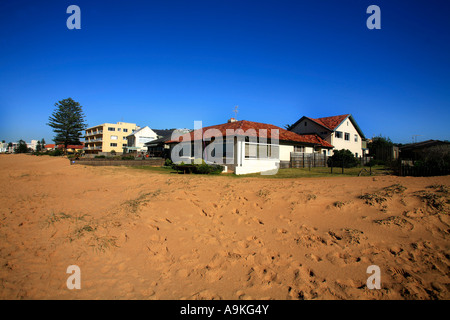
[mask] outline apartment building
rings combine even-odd
[[[113,151],[119,154],[123,152],[123,148],[127,146],[127,136],[140,129],[140,127],[133,123],[117,122],[116,124],[106,123],[88,128],[86,129],[84,150],[86,154],[110,153]]]

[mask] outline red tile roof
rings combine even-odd
[[[344,114],[346,115],[341,115],[328,117],[318,118],[317,119],[306,117],[309,119],[333,131],[333,130],[341,124],[346,118],[350,116],[350,114]]]
[[[55,146],[55,144],[49,144],[45,145],[45,148],[54,148]]]
[[[282,141],[286,141],[310,144],[320,145],[327,148],[333,148],[333,146],[321,138],[316,134],[310,134],[300,135],[273,125],[243,120],[239,121],[206,127],[188,133],[175,140],[168,141],[167,143],[177,143],[181,141],[186,141],[186,139],[190,139],[190,141],[199,140],[200,133],[203,139],[208,139],[215,136],[215,130],[208,130],[211,129],[215,129],[219,131],[223,137],[227,136],[227,130],[235,130],[229,133],[229,135],[234,136],[253,136],[271,139],[272,134],[272,130],[278,130],[279,134],[278,140]]]

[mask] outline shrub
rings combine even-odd
[[[56,149],[54,150],[49,152],[48,155],[53,156],[60,156],[64,155],[64,152],[60,149]]]
[[[173,162],[172,163],[171,159],[166,159],[164,165],[165,166],[172,166]]]
[[[176,170],[177,170],[181,167],[186,166],[184,167],[189,167],[191,172],[197,174],[219,174],[224,170],[224,166],[215,164],[209,165],[211,164],[206,164],[203,160],[203,164],[184,164],[184,161],[179,164],[172,163],[172,168]]]
[[[353,154],[350,150],[344,149],[340,150],[335,150],[333,156],[328,159],[328,165],[330,166],[332,165],[336,167],[342,167],[343,164],[345,168],[349,168],[357,166],[358,162],[358,160]]]
[[[134,160],[134,156],[133,155],[129,155],[127,156],[122,156],[121,159],[124,160]]]
[[[93,158],[106,158],[106,156],[104,155],[97,155]]]
[[[217,174],[221,173],[224,169],[224,167],[223,166],[214,164],[215,165],[210,165],[205,163],[201,163],[203,164],[195,165],[194,172],[194,173],[201,174]]]

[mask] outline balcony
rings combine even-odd
[[[92,136],[100,134],[103,134],[103,131],[101,130],[96,130],[98,131],[87,132],[85,135],[85,137]]]
[[[102,150],[102,146],[88,146],[83,149],[85,150]]]

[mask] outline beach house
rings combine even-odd
[[[167,142],[171,147],[172,161],[188,163],[203,160],[207,163],[215,163],[224,165],[227,171],[231,171],[237,174],[243,174],[261,172],[268,172],[279,169],[281,161],[290,161],[291,153],[298,152],[320,153],[324,150],[328,151],[334,147],[316,134],[306,134],[300,135],[273,125],[243,120],[239,121],[231,119],[227,123],[201,128],[175,138]]]
[[[360,157],[368,152],[364,135],[351,113],[342,115],[319,118],[312,118],[304,116],[301,118],[290,127],[290,131],[303,135],[308,134],[316,134],[331,145],[333,146],[333,149],[323,150],[329,156],[333,155],[333,150],[349,149],[356,157]]]
[[[123,153],[138,153],[147,152],[147,148],[146,143],[157,139],[158,135],[151,129],[147,126],[139,129],[126,136],[127,141],[127,145],[123,147]]]

